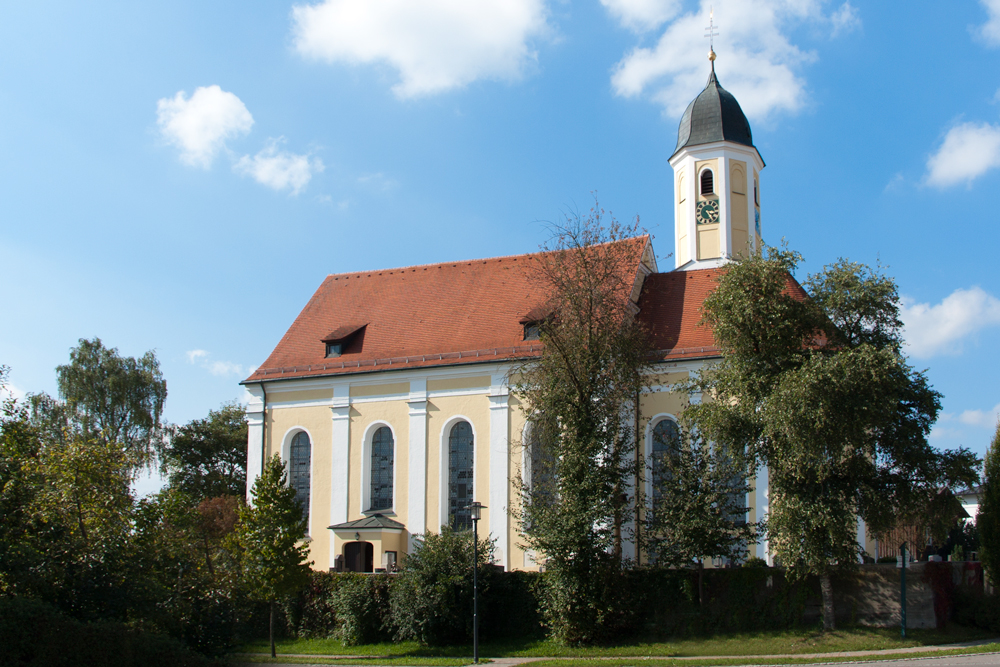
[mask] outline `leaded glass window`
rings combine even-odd
[[[454,531],[468,530],[472,528],[471,514],[468,507],[473,500],[474,440],[471,424],[462,420],[452,427],[449,437],[449,523]]]
[[[311,444],[308,435],[304,432],[297,432],[292,440],[290,449],[289,472],[289,484],[295,490],[296,498],[302,506],[304,513],[309,514],[310,483]]]
[[[394,456],[394,442],[392,432],[390,428],[382,426],[373,434],[371,446],[371,481],[370,510],[384,510],[393,508],[393,478]]]
[[[670,480],[669,466],[671,458],[679,454],[680,444],[680,435],[678,425],[672,419],[662,419],[655,425],[652,435],[652,495],[653,507],[655,508],[662,497],[666,483]]]

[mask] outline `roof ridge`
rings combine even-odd
[[[470,264],[482,262],[501,261],[540,255],[557,251],[553,250],[546,251],[540,250],[535,252],[496,256],[446,261],[431,263],[410,265],[398,267],[391,267],[357,271],[327,274],[327,278],[336,278],[344,276],[412,270],[447,265]],[[647,233],[638,236],[596,244],[594,245],[607,245],[611,243],[619,243],[642,239],[651,240],[651,235]]]

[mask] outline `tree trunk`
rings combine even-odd
[[[274,633],[275,611],[275,606],[273,600],[270,604],[269,630],[270,640],[271,657],[276,658]]]
[[[833,631],[835,627],[834,608],[832,588],[829,570],[824,570],[820,576],[820,580],[822,604],[822,615],[824,631]]]

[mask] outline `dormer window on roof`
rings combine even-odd
[[[322,341],[325,345],[325,358],[332,358],[338,357],[345,353],[348,348],[364,330],[368,323],[363,324],[350,324],[341,326],[336,329],[323,338]]]
[[[539,340],[541,329],[545,322],[553,316],[553,307],[546,305],[534,307],[519,320],[523,327],[523,340]]]

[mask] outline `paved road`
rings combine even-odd
[[[987,653],[983,654],[959,656],[927,657],[913,658],[903,660],[881,661],[877,663],[880,667],[890,666],[909,667],[991,667],[1000,666],[1000,654],[994,653]]]
[[[855,662],[844,661],[825,664],[871,664],[880,667],[1000,667],[1000,653],[986,653],[973,655],[930,657],[917,657],[898,660],[871,660]],[[506,667],[515,663],[530,665],[530,661],[523,661],[508,659],[499,659],[490,663],[495,667]],[[290,664],[268,663],[272,667],[306,667],[302,663]],[[640,659],[635,663],[640,667],[643,661]],[[252,667],[259,667],[261,663],[255,663]],[[811,663],[814,665],[823,663]]]

